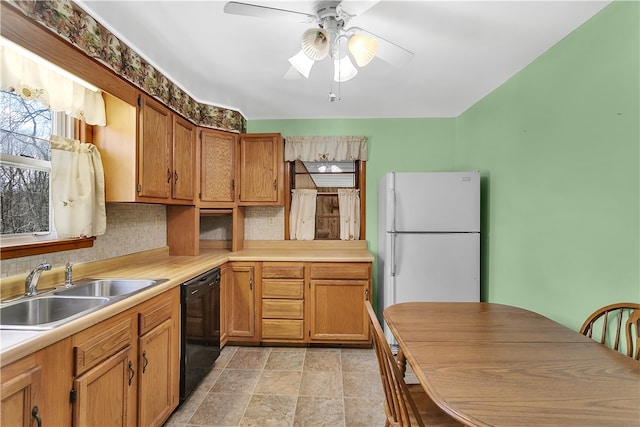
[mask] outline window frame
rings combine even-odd
[[[366,160],[355,160],[355,186],[351,188],[360,189],[360,232],[359,240],[366,240],[366,190]],[[294,187],[295,179],[295,161],[285,161],[285,187],[288,192],[285,196],[284,217],[284,240],[290,240],[290,227],[289,223],[290,219],[291,200],[292,196],[291,191]],[[339,240],[341,239],[318,239],[330,241]]]
[[[55,230],[53,219],[53,207],[50,192],[49,197],[49,232],[39,232],[2,235],[0,243],[0,260],[16,258],[25,256],[92,247],[95,237],[68,239],[59,239]],[[81,136],[86,137],[87,133],[82,131],[86,126],[82,121],[75,119],[66,113],[53,111],[52,124],[52,133],[69,138]],[[3,165],[47,172],[51,174],[51,161],[16,156],[0,152],[0,159]],[[48,190],[51,191],[51,185]]]

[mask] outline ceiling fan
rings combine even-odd
[[[344,1],[313,1],[314,14],[232,1],[224,5],[224,12],[230,14],[278,19],[286,19],[304,23],[316,23],[317,27],[306,30],[302,35],[300,51],[289,59],[290,65],[307,79],[315,62],[330,57],[334,64],[334,81],[343,82],[355,77],[358,71],[351,61],[352,57],[359,67],[365,67],[375,56],[394,65],[404,65],[415,55],[410,51],[380,36],[358,27],[347,27],[348,21],[364,12],[380,1],[342,0]]]

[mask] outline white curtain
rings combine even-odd
[[[105,233],[106,229],[105,194],[104,189],[104,174],[100,154],[94,144],[81,143],[77,140],[64,138],[52,134],[50,141],[51,145],[51,188],[55,227],[59,238],[71,238],[97,236]]]
[[[317,190],[313,189],[297,189],[292,191],[292,197],[290,215],[290,240],[314,240],[315,236],[315,227],[316,205]]]
[[[359,240],[360,220],[360,204],[359,189],[338,189],[338,197],[340,217],[340,236],[341,240]]]
[[[106,122],[105,107],[101,92],[88,89],[57,70],[31,58],[4,45],[0,45],[0,90],[13,92],[26,99],[37,99],[50,109],[54,111],[63,111],[78,119],[84,120],[87,124],[104,126]]]
[[[299,137],[294,136],[285,138],[285,161],[293,161],[297,160],[306,161],[333,161],[362,160],[366,161],[368,156],[367,149],[367,138],[362,136],[321,136]]]

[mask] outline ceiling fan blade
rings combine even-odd
[[[377,49],[376,56],[384,61],[396,66],[402,66],[410,62],[414,55],[414,53],[376,34],[360,28],[353,28],[353,29],[366,34],[370,37],[377,39],[379,44]]]
[[[232,1],[225,4],[224,9],[223,9],[225,13],[230,14],[275,19],[283,19],[292,20],[298,22],[315,22],[315,16],[306,13],[289,10],[275,8],[257,5]]]
[[[340,3],[339,7],[342,13],[352,18],[356,16],[360,16],[372,7],[377,4],[380,0],[372,0],[368,1],[362,0],[344,0]]]
[[[285,80],[300,80],[304,79],[304,76],[297,71],[292,65],[285,74],[284,77]]]

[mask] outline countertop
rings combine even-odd
[[[199,256],[170,256],[167,247],[90,263],[78,264],[74,266],[74,280],[85,278],[134,278],[167,279],[167,281],[102,308],[51,330],[43,331],[27,331],[5,330],[0,331],[0,365],[4,366],[141,303],[196,276],[228,261],[364,262],[373,262],[373,256],[366,250],[366,241],[348,242],[332,242],[264,241],[247,241],[243,250],[232,252],[226,249],[202,248]],[[52,288],[63,283],[64,267],[59,267],[42,275],[40,281],[40,289]],[[13,277],[0,281],[4,296],[8,289],[23,285],[25,277]]]

